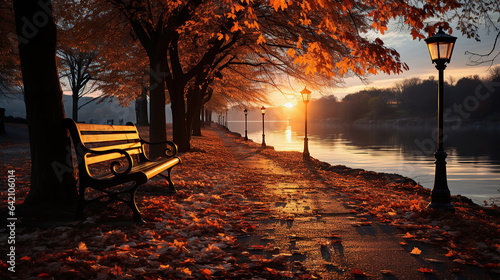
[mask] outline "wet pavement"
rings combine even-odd
[[[291,173],[259,153],[258,149],[238,144],[233,140],[235,136],[224,131],[216,130],[223,141],[228,151],[243,168],[254,169],[268,177],[276,176],[282,179],[266,185],[264,191],[269,195],[277,199],[266,205],[270,210],[260,222],[253,234],[238,238],[241,244],[248,247],[252,254],[260,254],[270,258],[278,255],[285,256],[290,271],[304,267],[316,277],[324,279],[468,279],[499,279],[486,273],[479,267],[456,263],[444,256],[448,250],[444,248],[438,248],[430,244],[408,240],[403,237],[405,233],[392,226],[375,221],[367,213],[359,213],[347,205],[348,198],[344,198],[333,189],[314,179],[299,181],[287,180]]]

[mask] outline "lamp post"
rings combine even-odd
[[[444,83],[443,74],[446,64],[450,62],[455,42],[457,38],[444,33],[440,26],[438,33],[426,39],[425,39],[432,61],[439,72],[438,89],[438,143],[437,150],[434,155],[436,159],[435,164],[435,180],[433,188],[431,192],[431,202],[427,207],[435,209],[442,209],[452,211],[454,211],[454,207],[451,203],[451,198],[447,183],[446,168],[446,160],[447,154],[444,150],[443,143],[443,138],[444,134],[443,129],[443,87]]]
[[[244,109],[245,119],[245,140],[248,140],[247,129],[247,116],[248,112],[246,108]]]
[[[262,115],[262,128],[263,126],[262,133],[262,143],[261,147],[264,148],[266,148],[265,138],[264,127],[264,117],[265,115],[266,109],[263,105],[261,109],[260,108]]]
[[[303,101],[305,105],[305,134],[304,143],[303,158],[305,159],[309,159],[310,157],[310,155],[308,147],[307,128],[307,105],[310,100],[311,92],[306,87],[299,93],[301,93]]]
[[[228,111],[226,108],[225,117],[225,127],[228,131]]]

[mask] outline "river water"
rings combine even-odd
[[[382,126],[372,127],[368,126],[336,125],[309,123],[308,128],[309,151],[312,157],[333,165],[344,165],[351,168],[358,168],[372,171],[399,174],[413,179],[424,187],[432,189],[434,181],[434,154],[436,143],[432,128],[424,127],[398,127]],[[448,187],[453,196],[459,194],[470,198],[477,204],[484,205],[484,200],[490,204],[494,199],[498,205],[500,198],[500,129],[471,128],[456,130],[445,128],[445,136],[444,149],[448,153],[447,164]],[[265,121],[265,142],[279,151],[303,151],[304,143],[304,126],[287,121]],[[262,143],[262,121],[248,121],[248,137],[258,143]],[[232,131],[245,135],[245,126],[243,121],[228,121],[228,128]]]

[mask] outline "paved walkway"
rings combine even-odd
[[[351,209],[347,209],[340,201],[342,198],[329,187],[313,180],[295,182],[287,179],[291,174],[252,148],[236,144],[233,136],[220,130],[216,130],[228,150],[239,164],[244,168],[262,172],[268,177],[276,176],[280,177],[279,183],[267,184],[265,190],[268,196],[274,196],[278,198],[268,206],[271,211],[269,218],[262,221],[252,236],[242,237],[240,241],[247,246],[272,244],[276,248],[273,253],[259,252],[268,256],[274,253],[288,254],[289,258],[289,267],[292,271],[303,266],[325,279],[355,279],[359,278],[382,279],[494,279],[487,275],[478,267],[464,265],[453,262],[445,256],[447,250],[420,242],[414,242],[401,238],[402,232],[392,226],[376,222],[368,216],[361,216]],[[421,272],[420,268],[432,269],[432,273]],[[416,246],[421,254],[410,254]],[[406,246],[400,243],[407,242]]]

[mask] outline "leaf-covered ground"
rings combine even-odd
[[[288,255],[267,247],[249,248],[238,242],[238,237],[252,234],[264,214],[270,212],[268,204],[281,198],[269,196],[263,189],[267,183],[282,180],[282,174],[259,173],[259,169],[242,168],[238,158],[231,154],[215,131],[205,129],[202,137],[192,137],[192,151],[181,156],[183,163],[172,170],[172,178],[178,190],[174,196],[165,195],[166,184],[160,176],[139,188],[137,201],[147,225],[136,225],[127,221],[131,219],[131,212],[121,204],[105,207],[90,207],[86,220],[50,226],[45,225],[16,228],[16,276],[20,279],[177,279],[181,278],[202,279],[305,279],[316,278],[317,274],[303,266],[287,264]],[[344,203],[360,214],[369,214],[380,222],[392,224],[402,229],[404,238],[435,244],[448,249],[447,256],[459,263],[478,265],[493,271],[500,270],[500,219],[496,208],[483,208],[470,204],[464,199],[454,201],[457,213],[451,214],[431,212],[425,208],[428,203],[429,192],[411,180],[395,175],[381,174],[331,165],[314,160],[304,161],[299,152],[278,152],[272,149],[259,150],[259,145],[231,135],[235,143],[260,154],[277,164],[288,173],[287,178],[295,180],[314,180],[336,190]],[[2,175],[11,169],[16,170],[17,189],[16,196],[18,204],[27,195],[29,178],[29,153],[19,152],[11,155],[7,165],[2,165]],[[11,277],[5,258],[0,258],[0,277]],[[267,257],[252,253],[252,249],[268,251]],[[3,229],[0,244],[7,244],[7,231]],[[6,190],[2,187],[2,208],[6,203]],[[5,256],[7,247],[1,245],[0,255]],[[2,143],[2,147],[20,145],[13,143]],[[4,159],[8,155],[0,154]]]

